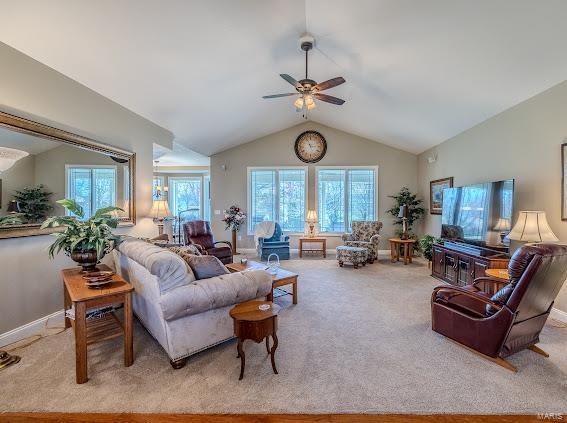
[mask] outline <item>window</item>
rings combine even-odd
[[[202,193],[201,177],[168,177],[169,189],[169,194],[170,208],[171,212],[174,216],[178,216],[182,211],[184,220],[190,220],[201,219],[201,191]]]
[[[368,168],[364,167],[348,168],[330,168],[318,167],[317,172],[317,202],[320,232],[349,232],[352,220],[375,220],[377,203],[377,167]]]
[[[67,180],[66,187],[66,197],[73,199],[83,208],[86,220],[92,216],[97,209],[116,205],[116,192],[117,182],[116,167],[106,167],[102,166],[98,167],[90,166],[66,166],[66,176]]]
[[[305,167],[297,168],[278,168],[277,169],[259,168],[248,168],[249,194],[248,234],[253,234],[256,224],[266,220],[277,221],[281,226],[283,231],[290,232],[304,232],[307,188],[307,171]]]

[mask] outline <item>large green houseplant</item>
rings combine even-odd
[[[124,211],[117,207],[107,207],[99,209],[89,219],[84,219],[84,209],[72,199],[65,199],[56,201],[75,216],[54,216],[49,218],[42,224],[41,228],[52,228],[64,226],[65,231],[53,234],[57,238],[47,250],[51,259],[62,250],[75,261],[81,265],[85,271],[93,271],[98,261],[102,259],[106,253],[110,252],[114,246],[114,242],[119,239],[111,231],[118,226],[118,219],[112,216],[111,211]]]
[[[13,198],[17,201],[21,213],[27,223],[38,223],[44,221],[49,212],[53,208],[49,201],[52,193],[46,190],[44,185],[41,184],[36,186],[23,188],[22,190],[17,190]]]
[[[425,208],[422,206],[423,200],[418,198],[416,194],[412,193],[407,187],[403,187],[396,195],[389,195],[390,198],[394,199],[394,205],[388,210],[385,212],[390,214],[396,218],[394,224],[400,226],[400,230],[396,230],[396,235],[400,236],[403,232],[401,228],[403,221],[398,216],[402,205],[407,205],[407,230],[410,234],[410,238],[415,238],[415,235],[411,233],[412,226],[417,221],[422,218],[425,213]]]

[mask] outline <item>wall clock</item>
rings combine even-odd
[[[326,155],[327,145],[325,138],[317,131],[305,131],[298,136],[295,142],[295,147],[294,147],[296,156],[302,161],[306,163],[315,163],[321,160]]]

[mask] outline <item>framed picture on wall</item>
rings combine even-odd
[[[562,173],[562,183],[561,190],[562,188],[561,197],[561,206],[562,208],[561,213],[561,217],[563,221],[567,221],[567,160],[567,143],[563,143],[561,146]]]
[[[453,188],[453,177],[449,177],[432,181],[430,181],[430,214],[434,214],[438,215],[442,214],[443,198],[443,190],[446,188]]]

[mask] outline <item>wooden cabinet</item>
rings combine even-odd
[[[507,268],[509,260],[509,256],[504,253],[478,247],[471,248],[455,246],[450,243],[444,244],[435,244],[433,248],[432,271],[432,276],[451,284],[459,286],[464,286],[472,283],[476,278],[485,276],[485,270],[491,268]]]

